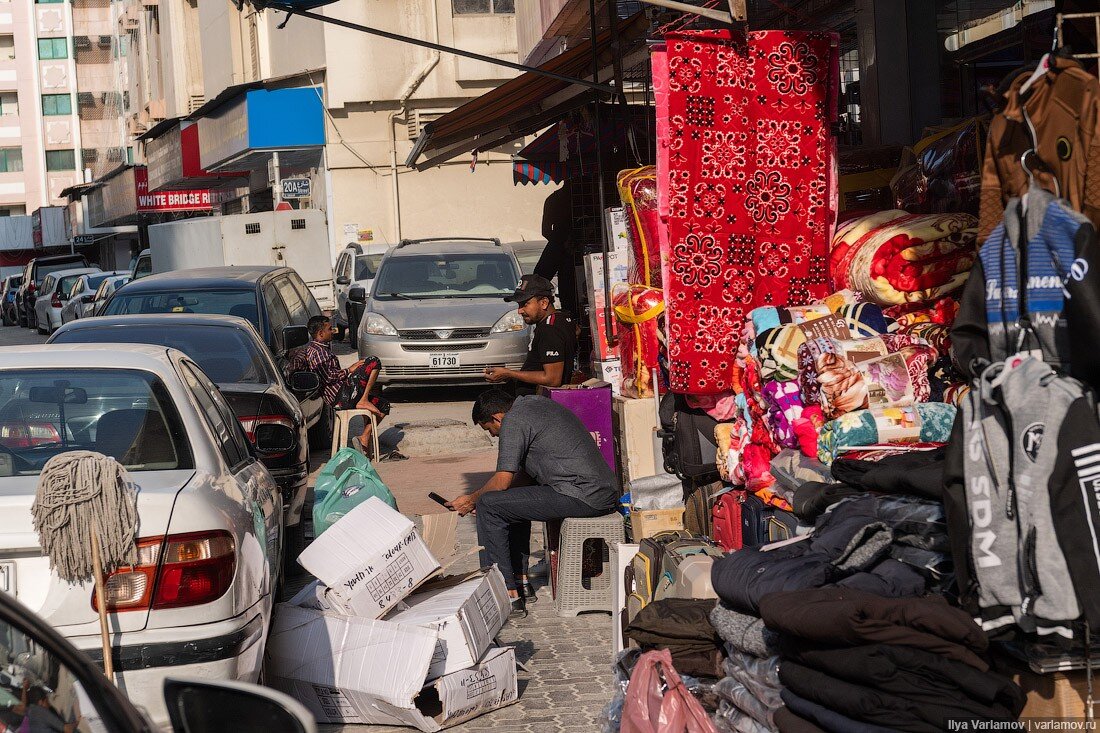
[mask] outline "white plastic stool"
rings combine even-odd
[[[572,617],[583,611],[600,611],[611,612],[613,575],[609,557],[610,547],[617,543],[624,542],[625,536],[622,514],[614,513],[600,517],[588,518],[568,518],[562,521],[556,575],[556,594],[554,600],[555,610],[559,616]],[[598,574],[584,576],[584,566],[585,544],[592,541],[600,542],[599,548],[601,568]]]

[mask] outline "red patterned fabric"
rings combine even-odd
[[[671,388],[680,393],[711,394],[731,390],[738,338],[747,314],[757,306],[806,304],[828,293],[827,253],[836,214],[835,142],[830,133],[838,74],[836,37],[830,34],[776,31],[736,34],[726,30],[674,33],[667,37],[669,161],[669,276],[666,284]]]

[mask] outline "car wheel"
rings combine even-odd
[[[318,450],[326,449],[331,447],[332,433],[334,425],[334,414],[332,408],[326,405],[323,409],[320,417],[316,424],[308,430],[308,435],[309,445],[311,449]]]
[[[4,307],[2,311],[2,321],[4,326],[11,326],[16,324],[16,320],[10,307]]]
[[[345,326],[337,324],[336,329],[337,332],[335,338],[336,341],[343,341],[348,330]]]
[[[42,324],[38,323],[36,319],[34,326],[36,332],[40,335],[48,335],[49,331],[48,328],[43,328]]]

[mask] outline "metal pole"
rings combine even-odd
[[[612,317],[613,304],[611,300],[609,244],[606,225],[604,218],[606,210],[604,186],[604,153],[602,143],[601,101],[598,95],[594,95],[594,140],[596,151],[597,173],[596,180],[599,210],[597,219],[603,262],[603,273],[605,297],[605,308],[604,317],[607,343],[612,345],[615,341]],[[595,0],[589,0],[592,71],[593,79],[598,78],[599,66],[599,57],[596,42],[598,27]],[[614,2],[610,2],[615,13]]]
[[[696,15],[714,20],[721,23],[732,24],[734,18],[730,13],[717,10],[699,7],[674,0],[640,0],[647,4]]]
[[[272,152],[273,179],[274,179],[272,191],[273,197],[273,210],[277,210],[278,205],[282,202],[281,187],[281,175],[279,151]]]
[[[411,37],[401,35],[304,10],[300,10],[278,3],[269,3],[266,7],[288,13],[287,19],[280,26],[285,25],[292,14],[393,40],[420,46],[445,53],[453,54],[495,65],[540,75],[566,83],[578,85],[609,93],[614,93],[614,87],[598,83],[595,75],[591,81],[571,77],[535,67],[508,61]],[[596,40],[594,35],[592,40],[594,56]]]

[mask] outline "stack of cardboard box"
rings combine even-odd
[[[456,514],[426,515],[422,537],[412,521],[373,497],[334,524],[301,554],[298,561],[318,579],[288,602],[277,605],[267,649],[271,685],[297,698],[323,723],[409,725],[424,731],[436,731],[517,701],[516,661],[512,647],[497,647],[493,641],[511,612],[503,577],[498,570],[460,575],[445,574],[458,558],[455,551]]]

